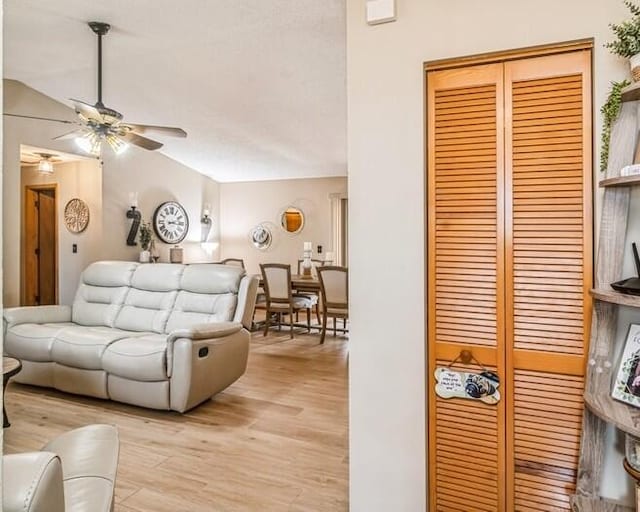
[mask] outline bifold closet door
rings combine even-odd
[[[508,375],[507,477],[508,501],[516,511],[570,511],[569,497],[575,490],[581,433],[585,361],[591,314],[592,246],[591,75],[591,51],[583,50],[559,55],[505,62],[506,279],[506,348]]]
[[[470,512],[505,511],[505,400],[493,405],[456,398],[444,400],[435,395],[434,369],[452,364],[462,350],[469,350],[483,366],[497,372],[503,383],[505,378],[504,339],[504,183],[503,64],[492,64],[429,73],[427,83],[428,139],[428,284],[429,392],[429,490],[430,510]],[[455,368],[482,371],[478,365],[455,363]]]

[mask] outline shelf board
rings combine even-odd
[[[612,289],[604,289],[601,288],[597,289],[592,289],[590,292],[593,298],[598,300],[616,304],[640,308],[640,296],[638,295],[623,294]]]
[[[599,184],[600,187],[622,187],[629,186],[640,185],[640,174],[637,175],[623,176],[605,179],[600,181]]]
[[[584,399],[587,406],[595,415],[607,422],[612,424],[621,430],[636,437],[640,437],[640,409],[615,400],[611,397],[609,388],[594,392],[585,392]]]
[[[621,93],[622,97],[622,102],[628,102],[633,101],[640,100],[640,82],[635,82],[630,85],[624,88]]]
[[[590,498],[582,496],[573,496],[572,498],[573,510],[577,512],[635,512],[635,508],[629,507],[610,500],[599,498]]]

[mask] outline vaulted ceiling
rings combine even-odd
[[[163,154],[221,182],[346,175],[346,89],[345,0],[120,0],[98,1],[76,0],[4,0],[4,77],[15,79],[69,106],[69,97],[96,102],[97,40],[85,22],[102,21],[112,25],[112,31],[103,39],[103,103],[125,114],[125,121],[183,127],[188,133],[187,139],[160,138]],[[61,134],[69,128],[61,125]]]

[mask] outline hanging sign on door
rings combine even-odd
[[[500,398],[500,393],[498,390],[499,382],[499,378],[496,373],[486,370],[480,373],[456,371],[449,367],[438,367],[434,372],[437,383],[435,389],[436,394],[442,398],[462,398],[478,400],[490,405],[498,404]]]

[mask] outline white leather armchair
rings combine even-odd
[[[4,512],[107,512],[113,510],[113,500],[119,448],[118,434],[115,426],[95,424],[80,428],[63,434],[46,445],[42,451],[8,455],[3,456],[2,508]]]

